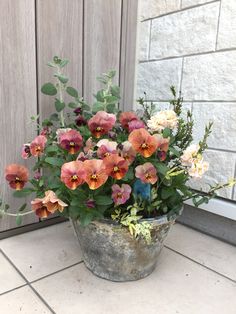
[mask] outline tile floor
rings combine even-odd
[[[66,222],[6,239],[0,242],[0,314],[31,314],[35,313],[78,314],[116,314],[120,313],[151,314],[236,314],[236,248],[220,241],[178,224],[173,227],[161,253],[157,267],[153,274],[146,278],[136,282],[116,283],[97,278],[88,271],[83,264],[81,252],[70,224]]]

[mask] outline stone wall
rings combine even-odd
[[[200,139],[204,131],[204,125],[210,120],[214,122],[214,130],[209,139],[209,148],[204,156],[210,163],[210,169],[204,179],[195,183],[195,187],[206,189],[208,183],[221,182],[236,175],[236,17],[236,0],[219,0],[215,1],[193,0],[140,0],[140,9],[139,52],[139,62],[137,70],[137,96],[143,96],[143,91],[147,93],[148,100],[157,103],[157,108],[166,108],[171,95],[168,86],[173,85],[181,91],[185,100],[184,105],[191,109],[196,120],[194,131],[195,141]],[[221,192],[221,196],[230,199],[236,200],[236,189],[228,189]]]

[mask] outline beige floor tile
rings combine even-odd
[[[80,261],[82,259],[80,250],[77,239],[75,237],[74,232],[69,222],[62,223],[52,226],[6,239],[1,241],[0,246],[5,253],[13,262],[17,267],[26,277],[30,281],[34,280]]]
[[[120,283],[111,282],[98,278],[89,272],[83,264],[78,265],[34,283],[33,285],[45,299],[57,314],[112,314],[128,314],[132,313],[139,314],[174,314],[178,313],[185,314],[235,314],[236,302],[236,285],[232,282],[201,266],[167,249],[162,250],[157,268],[153,274],[146,278],[136,282]]]
[[[180,224],[175,224],[171,230],[166,240],[165,244],[175,250],[197,261],[234,280],[236,280],[236,247],[225,243],[212,237],[199,232],[187,227]]]
[[[41,314],[48,314],[52,312],[46,307],[32,290],[28,287],[23,287],[6,294],[0,296],[0,312],[3,314],[32,314],[36,313]]]
[[[7,260],[2,254],[0,251],[0,294],[4,292],[15,288],[25,284],[25,282],[23,279],[17,272],[14,268]],[[1,309],[0,311],[1,313]]]

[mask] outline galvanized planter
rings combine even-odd
[[[81,226],[78,220],[71,220],[73,226],[81,247],[86,267],[98,276],[113,281],[120,281],[118,282],[137,280],[145,277],[152,273],[155,268],[159,254],[163,246],[163,242],[166,237],[171,226],[174,222],[174,218],[168,221],[165,215],[163,217],[156,219],[147,219],[152,225],[152,243],[148,245],[143,239],[136,239],[131,236],[128,229],[110,220],[106,219],[91,222],[88,226],[85,227]]]

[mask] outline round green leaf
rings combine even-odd
[[[55,86],[51,83],[48,83],[44,84],[41,88],[41,92],[44,94],[52,96],[57,94],[57,90]]]
[[[66,92],[71,96],[75,98],[79,97],[78,96],[78,91],[74,88],[69,86],[66,88]]]

